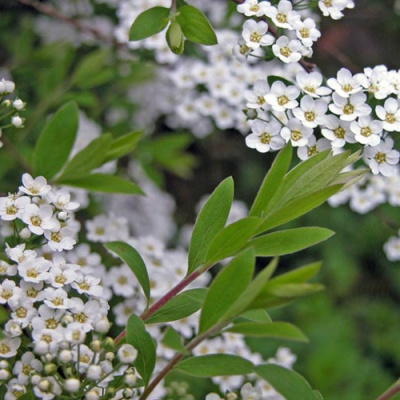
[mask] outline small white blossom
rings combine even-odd
[[[258,49],[261,46],[268,46],[272,44],[275,40],[272,35],[267,33],[268,31],[268,25],[266,22],[262,21],[257,22],[250,19],[245,22],[243,26],[242,36],[246,44],[246,46],[254,50]]]
[[[383,129],[389,132],[394,132],[392,131],[400,132],[400,109],[399,100],[392,98],[388,98],[385,102],[383,107],[378,105],[375,109],[377,115],[379,119],[383,120]]]
[[[381,141],[378,145],[373,147],[369,146],[365,147],[364,156],[373,174],[378,174],[380,173],[385,176],[391,176],[395,173],[396,169],[396,165],[399,161],[399,152],[393,149],[394,141],[389,137],[385,138],[387,139]]]
[[[303,47],[299,40],[291,40],[286,36],[281,36],[272,47],[274,54],[282,61],[286,63],[290,63],[297,62],[301,59],[302,56],[301,51]]]

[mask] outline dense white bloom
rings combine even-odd
[[[16,218],[20,218],[23,212],[25,207],[30,203],[30,198],[27,196],[16,197],[15,195],[8,195],[10,196],[0,198],[0,216],[2,220],[8,221],[15,220]]]
[[[51,262],[42,257],[40,257],[33,260],[26,260],[20,263],[18,266],[19,275],[27,282],[38,283],[45,280],[49,278],[49,270],[53,265]]]

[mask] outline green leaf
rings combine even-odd
[[[133,194],[140,195],[144,194],[140,188],[134,183],[121,178],[116,176],[105,174],[96,173],[79,178],[75,179],[66,179],[62,181],[63,184],[69,186],[83,188],[87,190],[108,193]]]
[[[254,371],[254,366],[250,361],[238,356],[226,354],[212,354],[208,355],[193,357],[184,360],[175,367],[174,369],[192,376],[199,377],[229,376],[232,375],[243,375],[251,373]]]
[[[41,133],[36,146],[33,157],[34,163],[34,172],[36,176],[40,175],[49,179],[55,176],[61,169],[67,160],[75,141],[78,127],[78,108],[74,102],[69,102],[60,108],[54,115],[45,127]]]
[[[207,45],[214,45],[218,43],[216,35],[210,23],[204,14],[200,10],[195,7],[188,5],[186,5],[178,9],[178,13],[176,19],[180,26],[186,38],[191,41],[198,44]]]
[[[199,328],[199,335],[223,320],[225,316],[238,298],[245,290],[250,282],[254,272],[255,259],[253,250],[251,249],[242,253],[236,257],[226,266],[222,269],[212,283],[205,298],[203,307],[200,315]]]
[[[254,309],[265,308],[267,309],[285,306],[302,297],[308,296],[323,290],[324,286],[317,284],[309,284],[305,283],[297,284],[286,284],[272,285],[271,281],[259,294],[250,305],[248,309]]]
[[[294,83],[282,77],[273,75],[271,75],[267,77],[267,81],[270,87],[271,87],[274,82],[279,81],[283,82],[286,86],[290,86],[295,84]]]
[[[230,332],[235,333],[242,334],[246,336],[263,337],[267,337],[279,339],[299,341],[304,342],[308,342],[307,337],[295,326],[289,323],[285,322],[259,323],[255,322],[246,322],[242,323],[238,323],[229,328],[224,332]]]
[[[119,241],[112,242],[108,242],[103,244],[105,248],[113,252],[127,264],[134,274],[142,288],[145,295],[148,301],[150,298],[150,283],[148,274],[145,263],[139,253],[133,247],[126,243]]]
[[[255,369],[256,374],[266,381],[287,400],[315,400],[315,395],[309,383],[299,374],[289,369],[273,364],[259,365]]]
[[[159,323],[163,323],[182,319],[191,315],[202,307],[207,290],[203,288],[198,288],[185,291],[169,300],[166,304],[159,309],[146,320],[146,324]]]
[[[313,391],[315,396],[315,400],[323,400],[323,396],[322,395],[319,391],[315,390]]]
[[[260,221],[259,218],[251,217],[242,219],[231,224],[222,229],[214,238],[210,244],[206,257],[205,264],[209,265],[226,258],[235,255],[239,250],[243,248],[248,241],[253,235]]]
[[[151,378],[156,362],[156,348],[153,340],[149,333],[146,330],[143,321],[136,315],[132,314],[129,318],[126,330],[126,342],[135,347],[138,352],[137,358],[135,362],[135,367],[144,381],[146,386]]]
[[[166,40],[168,45],[172,52],[179,55],[183,53],[184,49],[184,43],[185,39],[180,26],[175,20],[173,20],[168,28],[167,32],[166,33]]]
[[[142,135],[142,131],[137,131],[122,136],[114,140],[111,144],[108,151],[106,153],[103,163],[122,157],[128,154],[133,151],[136,147]],[[108,147],[104,148],[107,149]]]
[[[60,183],[64,183],[64,181],[71,179],[75,179],[88,174],[94,169],[102,165],[105,159],[105,149],[109,148],[112,142],[112,136],[109,134],[104,134],[90,142],[85,148],[80,151],[69,161],[61,175],[57,181]]]
[[[314,277],[320,270],[322,266],[322,262],[315,262],[289,272],[280,275],[274,278],[270,281],[270,285],[280,284],[299,283],[303,283]]]
[[[162,31],[167,25],[169,21],[170,9],[163,7],[153,7],[141,13],[135,20],[132,25],[130,29],[129,36],[129,41],[136,41],[141,40],[154,35]]]
[[[278,259],[276,258],[270,262],[268,266],[259,273],[257,275],[235,302],[230,309],[226,317],[232,317],[236,315],[242,314],[244,311],[253,309],[256,307],[250,307],[250,306],[265,286],[274,272],[276,268],[278,263]]]
[[[292,147],[290,143],[279,152],[267,174],[260,188],[248,215],[251,216],[261,216],[261,215],[274,195],[277,189],[281,183],[290,165],[292,153]]]
[[[306,227],[302,228],[291,229],[275,232],[258,237],[250,241],[246,247],[247,248],[253,248],[257,256],[262,256],[266,257],[273,256],[277,256],[294,253],[326,240],[334,234],[334,232],[326,228],[314,227]]]
[[[340,185],[334,185],[312,193],[296,198],[274,212],[270,213],[264,220],[257,229],[256,234],[259,234],[276,227],[291,221],[305,214],[324,203],[327,199],[340,190],[344,186]]]
[[[108,56],[108,52],[103,50],[97,50],[87,55],[78,65],[74,71],[71,80],[71,85],[80,88],[91,88],[97,85],[96,84],[92,85],[97,81],[93,81],[93,77],[97,77],[104,69],[105,62]]]
[[[272,321],[270,317],[266,311],[262,309],[255,309],[253,310],[249,310],[240,315],[239,319],[244,320],[242,319],[247,320],[255,322],[264,323],[272,322]]]
[[[175,330],[172,327],[168,326],[161,341],[165,346],[177,351],[180,353],[184,354],[188,354],[189,353],[186,349],[182,342],[182,338],[180,334]]]
[[[219,185],[210,196],[200,212],[197,218],[193,231],[189,249],[188,274],[192,272],[205,261],[208,249],[212,241],[219,231],[223,229],[227,220],[233,199],[233,182],[232,178],[227,178],[219,184]]]

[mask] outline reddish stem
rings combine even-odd
[[[400,392],[400,382],[390,388],[384,393],[375,400],[388,400],[394,396],[396,394]]]
[[[196,270],[182,280],[173,288],[160,299],[153,304],[150,308],[140,315],[140,318],[144,321],[147,319],[168,302],[171,298],[175,297],[178,293],[186,287],[198,277],[203,271]],[[115,338],[115,343],[118,344],[121,339],[126,336],[126,331],[125,329]]]

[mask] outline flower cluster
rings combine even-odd
[[[305,19],[300,12],[311,6],[301,1],[297,3],[286,0],[281,0],[275,5],[268,1],[246,0],[237,6],[237,11],[243,14],[247,17],[257,18],[258,22],[254,19],[249,19],[244,23],[242,33],[242,39],[235,49],[235,54],[239,59],[253,55],[259,56],[253,52],[261,48],[267,48],[268,55],[268,47],[272,47],[272,54],[277,58],[286,63],[298,62],[303,57],[310,57],[312,54],[312,49],[313,43],[317,41],[321,35],[314,18],[316,17],[307,11]],[[354,1],[350,0],[340,0],[338,1],[319,1],[319,6],[324,16],[330,16],[334,19],[340,19],[343,15],[342,11],[346,8],[354,8]],[[284,34],[277,36],[277,29],[284,32]]]
[[[76,242],[73,237],[80,228],[74,220],[73,210],[80,205],[71,201],[69,193],[64,190],[54,191],[43,177],[34,178],[24,173],[18,193],[1,199],[1,219],[14,226],[14,246],[7,245],[5,252],[7,259],[1,261],[0,303],[10,311],[10,318],[4,328],[5,337],[0,340],[0,380],[6,384],[5,400],[13,400],[32,390],[37,398],[49,400],[63,394],[69,394],[75,398],[98,399],[106,394],[106,398],[132,398],[134,391],[129,388],[137,382],[135,372],[127,367],[136,357],[136,350],[128,344],[121,346],[115,355],[113,339],[105,337],[110,327],[107,317],[109,306],[103,295],[100,278],[90,274],[91,270],[83,268],[77,263],[69,263],[59,251],[71,249]],[[121,377],[125,391],[129,391],[131,397],[126,397],[126,392],[115,395],[118,388],[109,393],[107,385],[116,376]]]
[[[10,99],[9,97],[15,90],[15,84],[13,81],[2,78],[0,81],[0,139],[3,130],[10,127],[21,128],[23,127],[24,119],[19,115],[19,111],[24,110],[25,104],[20,98]],[[0,140],[0,148],[3,147],[3,143]]]

